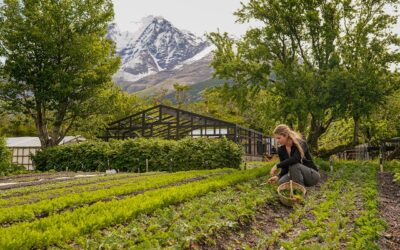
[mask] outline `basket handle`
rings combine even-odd
[[[294,197],[293,196],[293,183],[292,185],[293,181],[291,179],[290,181],[290,198]]]

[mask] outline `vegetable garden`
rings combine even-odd
[[[74,172],[36,174],[44,180],[38,181],[34,174],[18,176],[2,177],[0,184],[13,183],[1,186],[0,207],[0,249],[29,249],[36,248],[59,249],[398,249],[400,245],[400,207],[399,164],[395,162],[388,164],[388,172],[380,173],[378,164],[373,162],[336,162],[332,172],[326,167],[322,171],[322,180],[317,186],[309,188],[303,204],[288,208],[279,203],[275,185],[264,185],[272,163],[256,164],[246,170],[227,168],[175,172],[121,173],[110,175],[89,175],[84,178],[74,178]],[[31,182],[36,184],[25,186],[20,184]],[[320,166],[327,166],[326,162],[321,162]]]

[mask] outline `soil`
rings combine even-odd
[[[69,181],[67,180],[73,181],[66,186],[70,187],[75,187],[88,185],[105,182],[111,181],[115,180],[116,182],[120,180],[126,179],[130,179],[135,180],[135,178],[139,177],[143,177],[145,175],[134,175],[130,176],[122,176],[118,178],[108,179],[94,179],[87,182],[80,182],[82,183],[76,182],[72,182],[80,178],[75,178],[65,179],[65,181]],[[14,193],[10,195],[0,196],[1,198],[6,199],[11,198],[9,197],[14,197],[26,195],[34,193],[39,193],[48,190],[53,189],[53,187],[48,187],[38,190],[34,190],[36,189],[30,190],[22,190],[24,191]],[[38,185],[53,183],[54,181],[45,181],[41,181]],[[13,188],[18,188],[22,186],[17,186]],[[62,180],[58,180],[59,181],[54,182],[59,182]],[[145,176],[151,176],[149,175],[151,174],[147,175]],[[31,186],[35,186],[33,185],[28,185]],[[1,191],[1,186],[0,189]],[[7,188],[10,189],[12,188]]]
[[[387,225],[387,229],[380,238],[379,243],[380,249],[400,249],[400,185],[394,182],[393,174],[389,172],[378,173],[378,180],[380,199],[380,213],[382,218],[386,221]]]
[[[0,180],[0,190],[4,190],[9,189],[29,186],[33,186],[51,183],[57,182],[68,181],[78,178],[77,173],[73,172],[65,172],[62,174],[38,174],[33,177],[32,176],[28,178],[18,178],[17,176],[8,178],[9,179],[4,179]],[[98,174],[85,173],[86,176],[90,177],[100,176],[102,174],[96,173]],[[82,178],[86,177],[83,174],[81,177]]]

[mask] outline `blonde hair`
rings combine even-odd
[[[280,124],[274,129],[273,134],[276,135],[280,135],[286,137],[288,137],[294,144],[300,153],[301,158],[301,162],[303,160],[304,156],[304,151],[301,145],[300,144],[300,140],[301,142],[302,138],[301,134],[289,128],[290,127],[284,124]]]

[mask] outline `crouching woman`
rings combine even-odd
[[[280,161],[281,162],[272,167],[270,173],[272,177],[267,182],[274,183],[278,182],[280,184],[291,180],[304,186],[313,186],[317,184],[320,178],[320,174],[318,172],[318,168],[314,163],[306,143],[302,138],[300,134],[290,129],[287,125],[281,124],[276,127],[273,133],[278,144],[280,144],[278,151]],[[279,168],[280,170],[279,174],[276,176]]]

